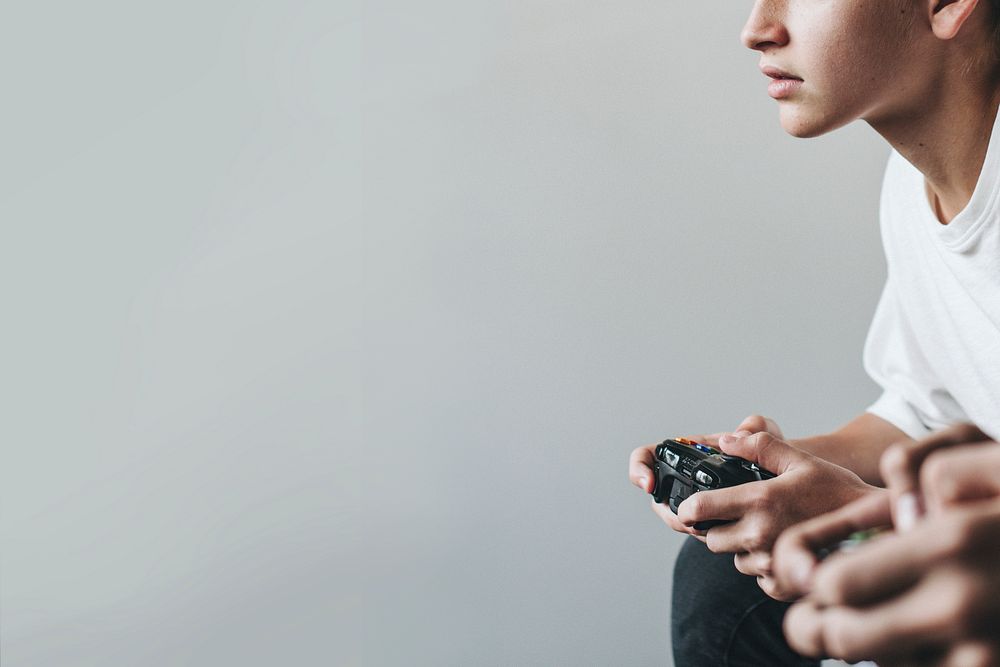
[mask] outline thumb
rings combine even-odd
[[[749,434],[743,432],[723,435],[719,441],[720,449],[726,454],[743,458],[756,464],[760,467],[773,473],[781,474],[794,464],[811,456],[794,447],[770,433],[764,432]]]

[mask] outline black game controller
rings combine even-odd
[[[730,487],[749,482],[771,479],[776,475],[743,458],[727,455],[712,447],[683,438],[666,439],[655,449],[655,484],[651,494],[656,502],[661,503],[666,499],[671,510],[676,514],[680,503],[695,492]],[[694,525],[695,530],[704,530],[729,522],[723,520],[702,521]]]

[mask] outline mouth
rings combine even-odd
[[[768,92],[771,97],[775,99],[782,99],[794,94],[803,83],[803,79],[793,74],[779,68],[771,66],[761,66],[761,70],[763,74],[771,79],[771,81],[768,86]]]
[[[765,76],[775,80],[791,80],[802,81],[801,77],[796,76],[779,68],[771,66],[762,66],[760,69]]]

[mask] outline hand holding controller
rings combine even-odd
[[[675,515],[681,502],[696,492],[731,487],[749,482],[775,478],[774,474],[745,459],[728,455],[710,446],[684,438],[675,438],[666,440],[655,448],[654,484],[651,494],[656,502],[663,503],[665,499]],[[704,521],[694,525],[695,530],[707,530],[726,521]]]

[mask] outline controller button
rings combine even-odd
[[[675,453],[667,451],[668,452],[664,452],[664,457],[666,460],[667,464],[674,468],[676,468],[679,462],[679,455]]]
[[[712,485],[714,481],[710,475],[704,471],[698,470],[695,474],[695,480],[701,484],[706,485]]]

